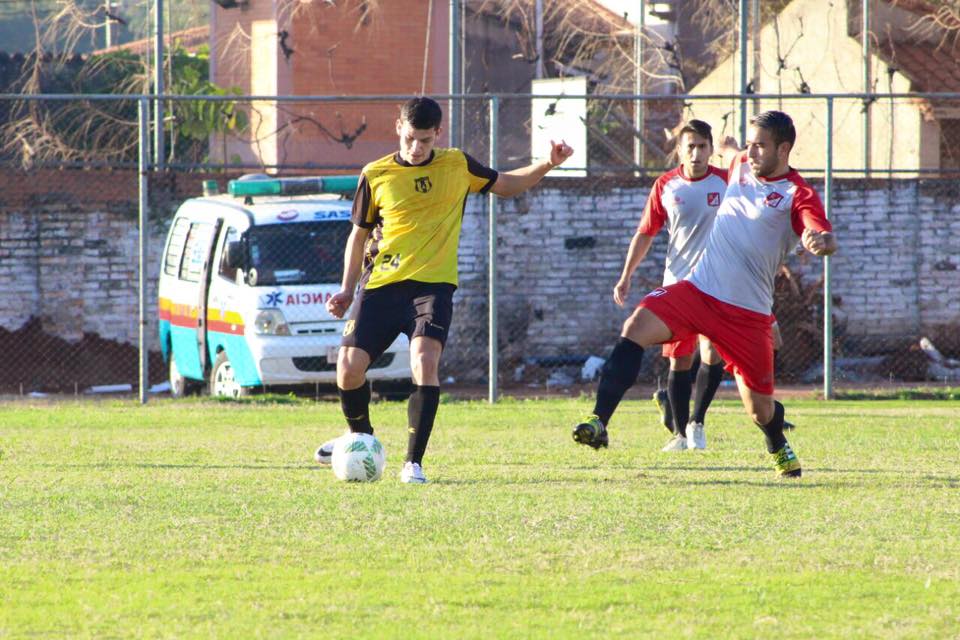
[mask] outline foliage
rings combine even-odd
[[[222,136],[241,133],[248,127],[248,118],[235,101],[182,100],[173,102],[172,106],[175,116],[174,128],[176,156],[195,162],[206,160],[206,147],[211,136],[215,134]],[[223,88],[209,81],[209,49],[205,44],[197,53],[193,54],[177,48],[171,54],[173,69],[173,81],[169,93],[180,95],[215,96],[219,97],[243,94],[239,87]]]
[[[21,78],[10,89],[24,93],[73,94],[130,94],[131,100],[103,101],[80,100],[18,103],[11,105],[7,123],[0,127],[0,153],[25,166],[38,163],[70,161],[115,163],[136,161],[138,140],[137,105],[133,97],[148,92],[149,80],[146,76],[142,58],[128,51],[121,50],[88,57],[27,59]],[[247,118],[234,101],[185,101],[174,101],[170,107],[174,116],[170,134],[174,143],[167,159],[185,157],[194,162],[205,159],[210,136],[236,134],[246,129]],[[168,63],[172,80],[167,90],[172,94],[228,96],[241,93],[237,88],[222,88],[208,81],[209,51],[204,47],[195,54],[176,47],[169,52]]]

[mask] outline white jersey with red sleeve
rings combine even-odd
[[[804,229],[832,231],[821,201],[814,189],[793,169],[773,180],[756,177],[747,161],[746,153],[741,153],[730,167],[727,189],[702,256],[687,279],[703,292],[724,302],[760,313],[769,314],[772,308],[775,276],[782,261],[796,245]]]
[[[661,175],[655,182],[638,228],[638,232],[652,237],[666,224],[669,236],[663,281],[664,286],[683,280],[690,273],[704,249],[717,211],[726,188],[726,174],[724,170],[709,166],[707,172],[699,178],[686,178],[682,166]]]

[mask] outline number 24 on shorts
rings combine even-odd
[[[396,269],[400,266],[401,258],[401,254],[384,254],[380,260],[379,271],[387,271]]]

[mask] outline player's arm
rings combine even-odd
[[[374,202],[370,186],[365,175],[361,175],[354,199],[351,217],[353,228],[346,242],[341,289],[327,301],[326,308],[334,317],[342,318],[353,301],[356,289],[362,270],[366,242],[379,217],[379,209]]]
[[[572,155],[573,149],[562,141],[558,143],[551,141],[551,147],[550,158],[512,171],[500,172],[495,182],[489,190],[501,197],[513,197],[535,186],[550,170],[560,165]]]
[[[736,159],[738,154],[742,151],[735,139],[731,136],[726,136],[719,146],[719,151],[724,167],[731,167]]]
[[[653,237],[638,230],[633,234],[620,278],[616,284],[613,292],[614,300],[619,306],[623,307],[630,289],[632,276],[649,251],[653,241]]]
[[[361,274],[366,242],[372,230],[370,229],[354,225],[346,243],[343,273],[340,291],[332,296],[327,302],[327,310],[334,316],[341,319],[353,301],[358,281]]]
[[[620,306],[624,306],[631,287],[632,276],[649,251],[654,237],[667,221],[667,212],[663,205],[663,194],[664,178],[662,177],[655,181],[648,198],[639,224],[632,238],[620,278],[614,287],[613,293],[614,301]]]
[[[818,256],[829,256],[836,252],[838,245],[832,230],[832,225],[826,218],[825,210],[817,194],[809,185],[803,184],[797,191],[794,197],[794,204],[791,213],[794,230],[801,236],[801,245],[812,254]]]

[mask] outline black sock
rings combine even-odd
[[[373,430],[369,417],[369,405],[371,397],[370,384],[366,380],[361,386],[355,389],[347,390],[338,387],[343,414],[351,432],[373,434]]]
[[[702,362],[699,350],[698,348],[693,355],[693,359],[691,363],[690,372],[691,380],[694,380],[701,366]]]
[[[692,421],[701,424],[705,424],[705,415],[721,383],[724,371],[724,362],[719,362],[700,367],[697,373],[694,394],[694,403]]]
[[[604,425],[607,425],[627,389],[635,383],[642,363],[643,349],[640,345],[622,336],[615,345],[610,357],[603,366],[598,388],[594,411]]]
[[[667,390],[673,416],[673,432],[686,438],[686,427],[689,417],[689,404],[691,392],[691,374],[690,370],[682,371],[670,370],[667,380]]]
[[[421,464],[432,430],[439,403],[439,386],[425,386],[415,385],[408,401],[408,429],[409,435],[406,461]]]
[[[765,435],[766,445],[769,453],[775,453],[781,449],[787,442],[783,432],[785,410],[781,402],[775,401],[774,404],[775,409],[773,418],[766,425],[757,425]]]
[[[776,378],[776,374],[779,368],[779,355],[780,351],[776,349],[773,352],[773,371],[774,381]]]

